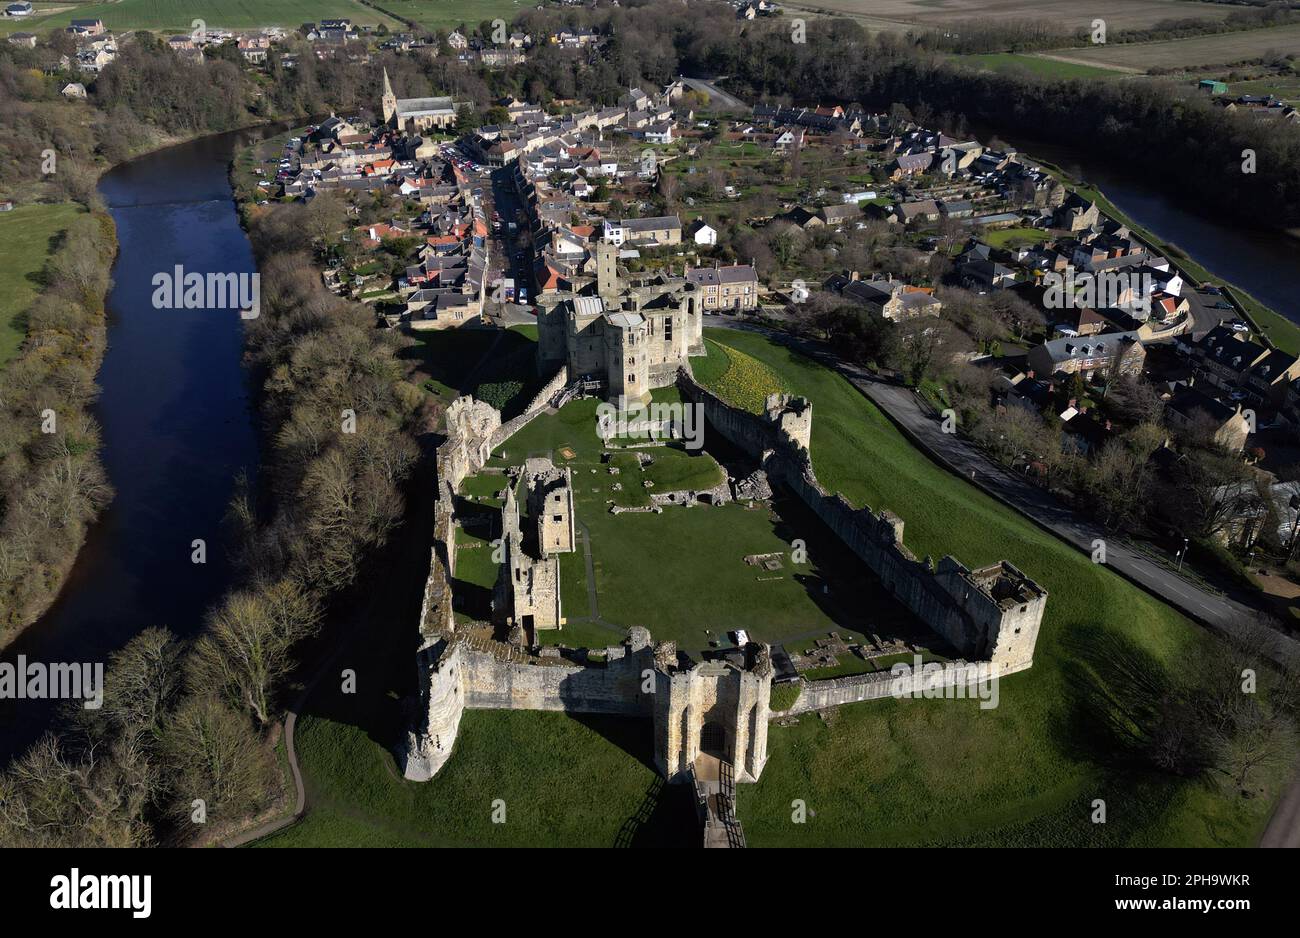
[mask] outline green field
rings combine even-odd
[[[109,30],[143,29],[187,31],[193,28],[193,20],[202,19],[210,27],[245,29],[262,26],[280,26],[293,27],[327,18],[348,18],[356,25],[377,25],[382,23],[392,28],[400,24],[353,0],[119,0],[112,2],[37,5],[35,15],[19,21],[12,19],[0,19],[0,31],[9,32],[64,26],[73,19],[101,19]],[[57,12],[44,12],[42,8],[57,8]]]
[[[955,57],[955,61],[971,64],[991,71],[1002,72],[1025,71],[1037,77],[1060,79],[1083,78],[1099,78],[1110,79],[1123,77],[1125,72],[1110,68],[1054,59],[1028,54],[1006,53],[990,53],[966,55]]]
[[[648,721],[602,717],[575,719],[557,713],[465,711],[453,761],[428,783],[402,781],[389,754],[350,721],[354,711],[347,717],[318,715],[300,721],[294,744],[305,768],[310,811],[298,824],[257,844],[269,847],[535,846],[545,844],[572,846],[686,846],[694,843],[691,806],[683,788],[667,788],[650,766],[652,738]],[[504,806],[504,823],[493,823],[494,801]],[[649,805],[649,822],[635,820],[643,805]]]
[[[10,212],[0,213],[0,257],[5,260],[0,266],[0,366],[15,356],[25,336],[25,327],[22,314],[36,297],[41,287],[38,279],[49,255],[53,240],[66,229],[79,210],[78,206],[69,203],[21,205]]]
[[[520,0],[457,0],[451,3],[444,0],[377,0],[376,5],[392,15],[410,20],[430,30],[448,29],[462,25],[472,29],[482,22],[500,18],[510,22],[517,15],[534,7]]]
[[[1039,244],[1051,240],[1052,236],[1047,230],[1032,228],[1012,227],[1014,228],[990,229],[983,231],[980,235],[980,240],[992,247],[1003,249],[1008,249],[1021,246]]]

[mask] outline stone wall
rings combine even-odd
[[[650,717],[655,764],[670,782],[684,781],[705,740],[705,726],[715,725],[723,756],[734,763],[738,781],[756,781],[767,759],[768,703],[772,670],[767,646],[752,645],[735,660],[680,663],[673,642],[652,644],[648,630],[633,627],[624,643],[604,649],[605,661],[574,661],[558,649],[547,649],[544,655],[533,655],[521,647],[465,634],[445,633],[421,650],[419,714],[401,752],[405,778],[422,781],[433,777],[450,756],[465,709],[534,710]]]
[[[495,450],[539,415],[547,409],[551,400],[569,384],[569,371],[567,365],[562,365],[540,390],[521,414],[494,429],[489,440],[490,450]]]
[[[889,698],[894,696],[894,676],[887,671],[847,676],[839,678],[811,681],[800,679],[801,693],[797,701],[788,710],[772,713],[773,718],[786,717],[852,703]],[[988,678],[988,674],[980,670],[987,663],[979,662],[954,662],[956,666],[945,669],[930,686],[943,688]],[[1030,664],[1020,664],[1005,669],[999,668],[998,677],[1029,668]]]
[[[1004,674],[1030,665],[1048,593],[1006,561],[973,571],[948,555],[934,565],[929,557],[919,561],[903,544],[903,520],[887,510],[877,513],[866,507],[856,510],[840,493],[828,493],[816,478],[807,444],[811,437],[811,409],[800,399],[769,399],[766,413],[758,416],[726,403],[683,370],[677,378],[684,399],[703,405],[708,426],[758,461],[771,479],[786,486],[871,570],[900,602],[968,659],[996,662]]]

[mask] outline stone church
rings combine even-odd
[[[383,88],[381,102],[384,124],[402,132],[420,133],[433,129],[445,129],[454,125],[457,117],[457,104],[449,97],[410,98],[398,99],[393,91],[386,68],[383,72]]]

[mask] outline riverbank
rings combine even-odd
[[[23,307],[26,325],[19,353],[0,370],[0,398],[6,405],[3,419],[11,425],[5,435],[17,445],[3,496],[7,508],[0,533],[0,651],[48,612],[66,583],[90,529],[111,498],[100,456],[101,442],[92,414],[97,388],[93,381],[106,352],[106,299],[118,247],[116,225],[107,213],[78,206],[48,239],[59,241],[37,272],[45,286]],[[75,203],[57,203],[70,210]]]

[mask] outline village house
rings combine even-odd
[[[66,31],[74,34],[86,36],[97,36],[105,33],[105,27],[101,19],[73,19]]]
[[[758,284],[756,272],[751,265],[734,265],[723,267],[716,264],[711,268],[686,268],[685,280],[696,287],[702,296],[699,306],[706,311],[738,311],[755,308],[757,304]]]
[[[1140,375],[1146,356],[1145,348],[1134,331],[1096,335],[1078,338],[1066,337],[1050,340],[1032,349],[1028,355],[1028,364],[1036,374],[1049,376],[1059,373],[1068,375],[1079,374],[1087,378],[1099,376],[1106,380],[1123,375]]]
[[[1251,431],[1250,424],[1242,412],[1241,403],[1230,406],[1194,388],[1185,388],[1176,393],[1167,403],[1165,411],[1165,420],[1173,429],[1185,431],[1201,427],[1207,430],[1216,444],[1234,452],[1241,452]]]
[[[606,220],[604,224],[604,240],[616,247],[627,243],[645,246],[674,245],[680,243],[682,231],[680,220],[675,216],[669,216],[615,220]]]
[[[943,306],[930,290],[910,285],[889,275],[868,280],[861,279],[859,272],[855,270],[834,275],[825,282],[824,288],[864,307],[872,314],[892,322],[906,321],[926,316],[939,317]]]

